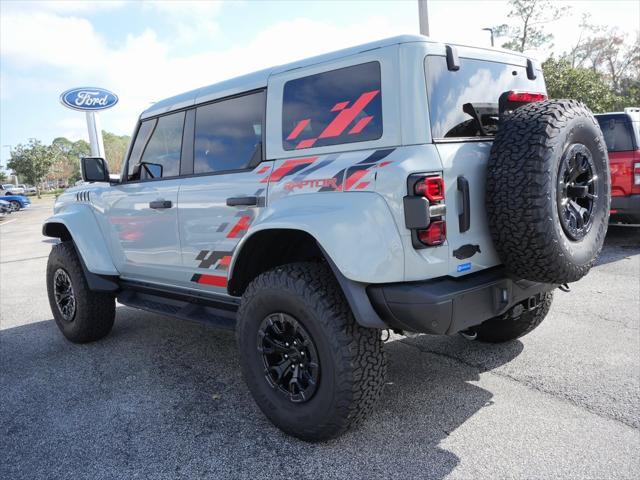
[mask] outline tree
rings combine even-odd
[[[582,18],[578,40],[575,45],[569,52],[565,52],[562,58],[570,60],[572,67],[582,67],[591,69],[602,74],[604,78],[619,95],[628,96],[628,90],[637,89],[640,72],[640,33],[636,33],[635,40],[628,41],[628,36],[615,27],[611,28],[605,25],[599,25],[592,23],[590,15],[585,14]]]
[[[513,26],[505,24],[494,27],[494,33],[496,37],[505,37],[510,39],[501,46],[507,49],[523,52],[526,50],[538,48],[551,42],[553,38],[553,34],[545,33],[543,25],[558,19],[568,11],[569,6],[559,6],[550,0],[509,0],[511,9],[507,17],[517,19],[519,25]]]
[[[44,144],[40,141],[31,137],[26,145],[18,144],[15,149],[11,149],[11,157],[6,166],[13,170],[16,174],[22,176],[26,182],[36,186],[38,197],[40,198],[39,184],[46,175],[53,162],[54,155],[51,147]]]
[[[0,183],[5,183],[7,181],[7,177],[4,171],[0,170]],[[1,169],[1,165],[0,167]]]
[[[109,171],[113,173],[119,173],[121,169],[131,138],[127,135],[117,135],[109,132],[103,131],[103,137],[106,161],[109,167]]]
[[[54,161],[47,175],[48,180],[62,180],[67,185],[80,179],[80,158],[85,157],[90,155],[90,149],[89,145],[86,141],[80,140],[73,142],[64,137],[59,137],[54,139],[51,146],[54,156]]]
[[[557,60],[552,57],[545,61],[542,65],[549,98],[569,98],[579,100],[586,104],[590,109],[597,113],[611,111],[624,107],[627,100],[615,94],[604,79],[601,74],[590,69],[582,68],[572,68],[569,60],[563,59]]]

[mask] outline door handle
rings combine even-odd
[[[470,227],[470,206],[469,183],[467,179],[460,175],[457,179],[457,189],[461,192],[462,196],[462,211],[459,215],[459,232],[462,233],[468,231]]]
[[[152,209],[168,209],[172,207],[172,202],[169,200],[158,200],[154,201],[151,201],[148,206]]]
[[[258,206],[258,196],[247,196],[245,197],[231,197],[226,199],[227,206]]]

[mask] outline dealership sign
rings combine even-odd
[[[118,101],[117,95],[105,89],[90,87],[83,87],[67,90],[61,94],[60,99],[61,103],[67,107],[75,110],[86,111],[95,111],[107,109],[115,105]]]

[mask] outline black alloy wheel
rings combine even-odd
[[[594,158],[588,148],[581,144],[573,144],[568,147],[563,156],[559,166],[557,192],[557,204],[559,217],[563,230],[572,241],[579,241],[584,238],[591,228],[593,223],[593,214],[594,206],[598,198],[598,177],[595,172]]]
[[[72,322],[75,316],[76,308],[76,301],[73,286],[70,278],[67,272],[64,269],[60,268],[55,271],[53,278],[53,286],[55,301],[64,321],[68,322]]]
[[[273,313],[265,318],[260,325],[257,336],[257,349],[262,357],[265,378],[268,384],[293,403],[301,403],[309,401],[313,396],[320,380],[320,368],[317,350],[312,338],[303,326],[292,316],[286,313]]]

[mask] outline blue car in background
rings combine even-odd
[[[18,211],[21,209],[29,207],[31,204],[30,200],[26,196],[20,195],[4,195],[0,197],[0,199],[9,202],[12,211]]]

